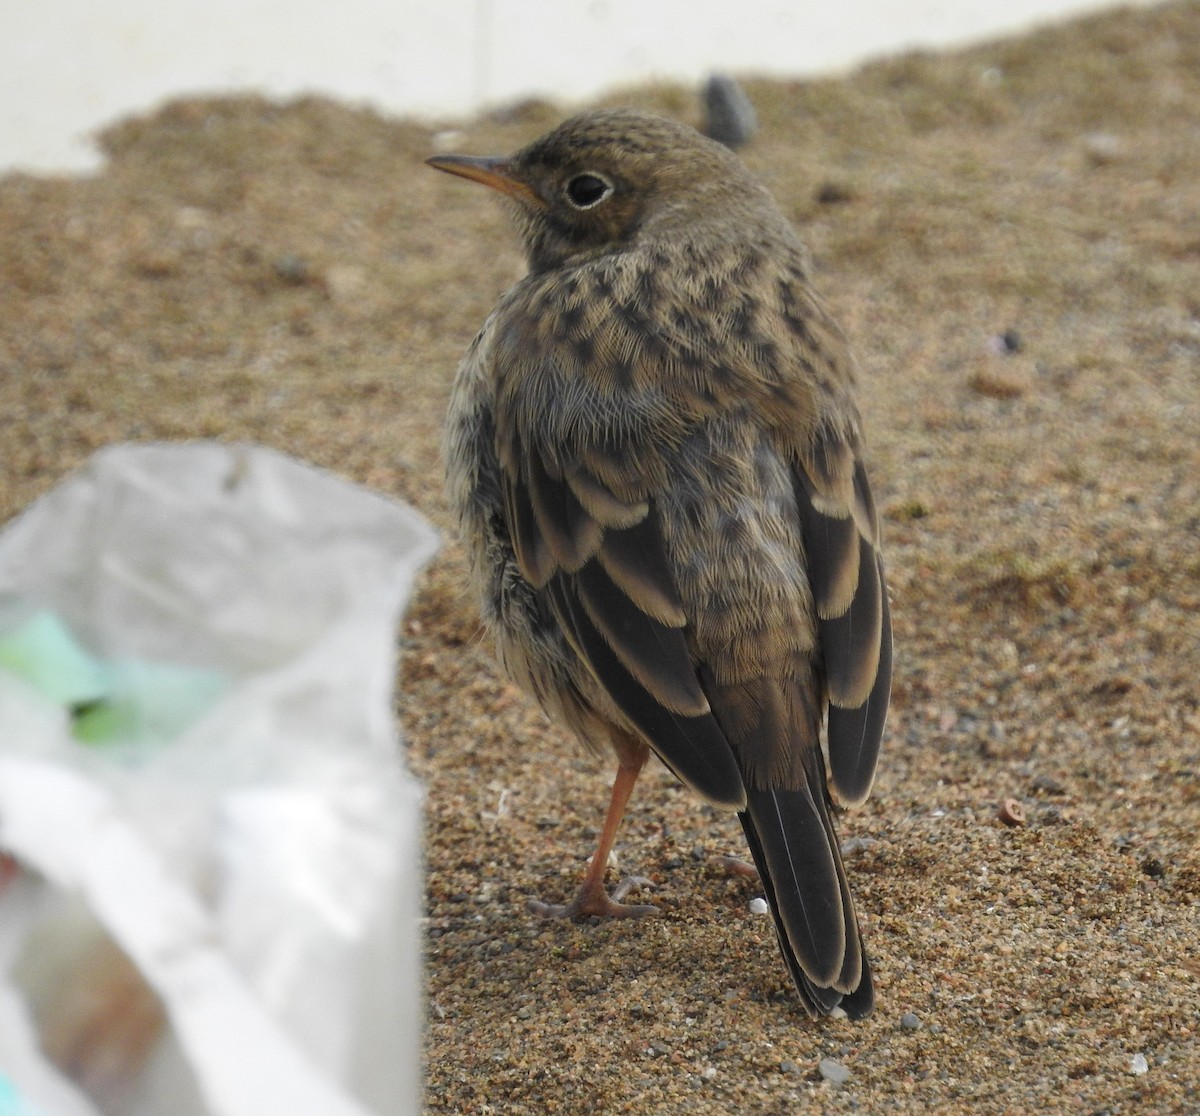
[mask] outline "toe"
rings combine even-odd
[[[626,904],[621,901],[634,889],[640,887],[652,887],[652,882],[643,877],[630,877],[619,884],[611,897],[600,887],[583,886],[570,903],[564,905],[548,904],[533,899],[526,904],[530,912],[540,917],[571,919],[585,917],[618,918],[640,918],[657,913],[659,909],[652,905]]]

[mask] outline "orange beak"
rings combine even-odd
[[[512,176],[510,159],[503,157],[482,157],[451,155],[429,157],[425,160],[426,164],[436,169],[481,183],[517,199],[541,208],[543,204],[536,194],[525,184]]]

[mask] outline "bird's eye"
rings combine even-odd
[[[604,200],[613,192],[613,186],[608,180],[596,174],[590,173],[581,173],[570,179],[566,186],[566,194],[569,201],[574,207],[583,210],[590,209]]]

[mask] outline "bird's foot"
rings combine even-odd
[[[610,896],[601,885],[593,886],[586,883],[581,887],[572,901],[567,904],[549,904],[534,900],[528,901],[529,912],[544,918],[571,919],[583,917],[639,918],[658,913],[658,908],[652,905],[625,904],[621,901],[632,891],[640,887],[653,887],[652,882],[646,878],[634,876],[621,881]]]

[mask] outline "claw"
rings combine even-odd
[[[572,919],[584,917],[641,918],[658,913],[658,908],[652,905],[626,905],[621,901],[633,890],[640,887],[653,887],[652,882],[644,877],[628,877],[617,885],[611,896],[600,886],[592,887],[586,881],[569,904],[549,904],[531,899],[527,905],[529,911],[539,917],[561,919]]]

